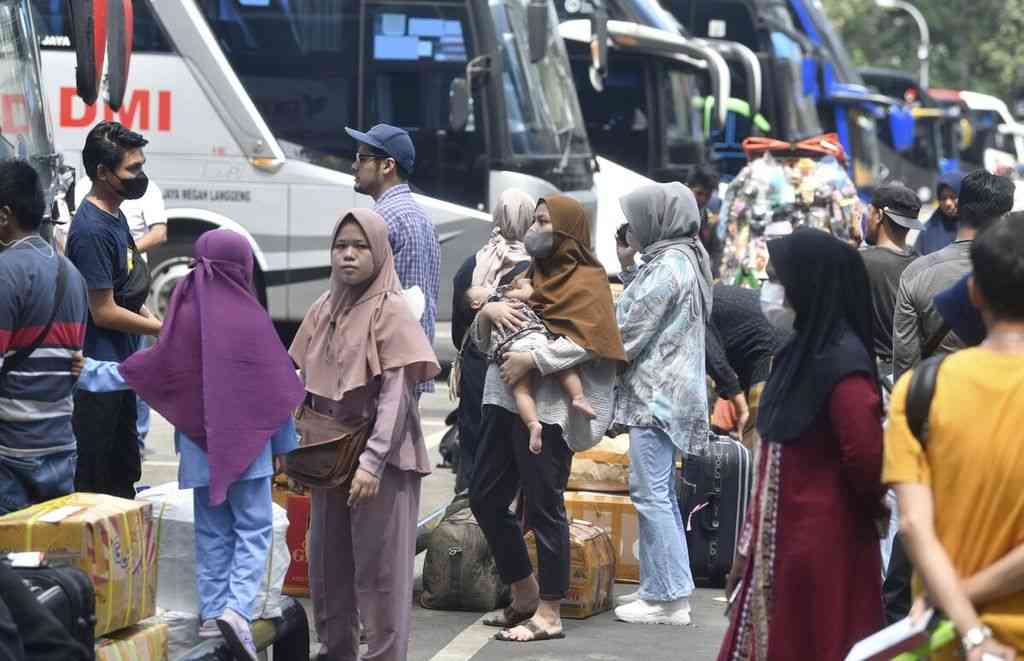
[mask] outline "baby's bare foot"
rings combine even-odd
[[[530,433],[529,444],[529,448],[532,453],[539,455],[542,451],[542,425],[538,420],[527,424]]]
[[[572,400],[572,406],[578,411],[591,420],[596,418],[596,414],[589,401],[585,396],[580,396]]]

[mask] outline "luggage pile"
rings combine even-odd
[[[850,240],[855,223],[859,223],[864,207],[845,168],[846,156],[836,134],[826,134],[797,143],[789,143],[763,138],[750,138],[743,143],[750,162],[728,186],[723,201],[719,231],[725,244],[721,274],[722,282],[755,287],[768,278],[765,269],[768,259],[766,244],[776,223],[787,225],[787,232],[803,225],[829,232],[843,240]]]
[[[42,552],[50,566],[17,570],[37,595],[37,599],[52,611],[78,641],[89,646],[95,644],[97,660],[167,659],[168,629],[164,624],[147,620],[156,614],[157,590],[157,520],[151,503],[127,500],[104,495],[76,493],[0,517],[0,548],[7,552]]]

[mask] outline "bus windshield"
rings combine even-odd
[[[525,0],[492,0],[490,6],[502,55],[502,79],[513,153],[517,156],[537,156],[590,155],[590,149],[563,42],[556,30],[551,30],[546,56],[535,64],[531,64],[525,50],[529,41]],[[556,25],[558,20],[550,7],[549,25]]]
[[[38,49],[28,4],[23,2],[0,3],[0,94],[4,111],[0,116],[0,158],[17,158],[30,161],[43,178],[44,189],[48,188],[52,181],[55,153],[52,136],[48,127],[45,103],[42,90]]]

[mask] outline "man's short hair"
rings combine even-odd
[[[995,220],[1012,209],[1014,198],[1014,184],[1008,177],[994,175],[984,170],[977,170],[967,175],[963,180],[958,200],[958,210],[960,223],[978,230],[984,229]]]
[[[84,168],[89,178],[96,182],[97,172],[97,167],[102,164],[112,171],[118,168],[126,152],[135,149],[144,147],[149,143],[142,135],[128,129],[119,123],[104,121],[96,125],[88,134],[82,154]]]
[[[719,184],[720,178],[716,170],[708,166],[699,166],[693,170],[688,179],[687,185],[691,188],[698,186],[713,194],[717,189]]]
[[[401,182],[405,183],[409,181],[410,177],[410,173],[404,169],[402,165],[392,156],[383,150],[370,145],[364,145],[368,152],[382,160],[387,159],[395,160],[395,165],[397,174]]]
[[[7,206],[12,210],[18,225],[23,231],[34,232],[38,230],[42,222],[46,204],[38,173],[25,161],[12,159],[0,162],[0,207]]]
[[[995,221],[975,238],[971,247],[971,258],[974,278],[991,312],[998,318],[1005,319],[1024,320],[1024,233],[1024,212],[1014,212],[1006,215]]]

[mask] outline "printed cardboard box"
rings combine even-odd
[[[291,563],[285,577],[283,592],[294,597],[309,597],[308,536],[310,516],[310,496],[290,493],[287,497],[287,512],[289,523],[286,539],[291,557]]]
[[[87,573],[91,579],[96,593],[96,637],[127,627],[155,614],[157,583],[157,552],[155,523],[150,503],[128,500],[100,494],[76,493],[0,517],[0,553],[23,551],[44,551],[50,560],[67,560]]]
[[[569,519],[589,522],[608,531],[616,554],[615,581],[639,583],[638,514],[628,495],[624,495],[578,491],[565,493],[565,504]]]
[[[114,633],[98,641],[95,647],[96,655],[96,661],[166,661],[168,657],[168,646],[169,628],[167,624],[160,623],[136,626]]]
[[[564,618],[583,619],[611,609],[615,576],[615,554],[608,531],[584,521],[571,521],[570,526],[570,582],[568,592],[559,609]],[[535,536],[531,530],[525,538],[531,563],[537,568],[537,556]]]

